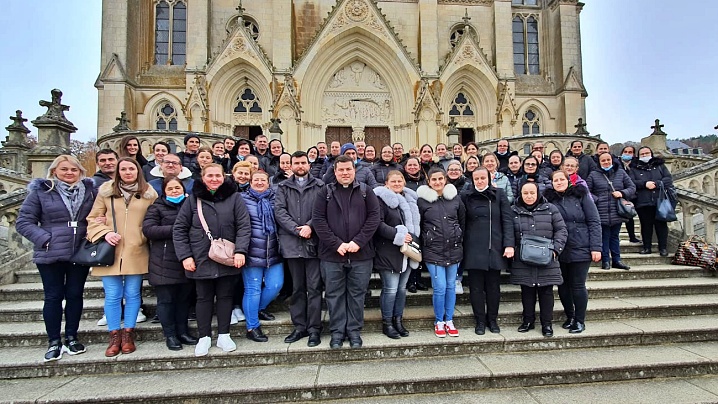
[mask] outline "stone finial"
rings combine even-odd
[[[279,118],[271,118],[270,120],[271,124],[268,130],[269,131],[271,140],[277,139],[281,139],[281,135],[283,134],[283,131],[279,125],[281,123],[281,119]]]
[[[45,122],[58,122],[71,125],[73,124],[65,117],[64,112],[69,110],[70,107],[61,103],[62,91],[58,89],[51,89],[52,101],[41,100],[39,103],[40,106],[47,107],[47,111],[41,116],[34,121]]]
[[[465,11],[465,16],[461,19],[464,21],[464,25],[467,26],[469,25],[469,21],[471,20],[471,17],[468,16],[468,8],[466,8]]]
[[[578,124],[573,126],[577,129],[574,134],[579,135],[584,135],[586,136],[590,134],[586,129],[587,124],[583,122],[583,118],[578,118]]]
[[[460,132],[457,128],[458,123],[456,122],[454,117],[452,116],[449,121],[448,124],[449,129],[448,130],[446,134],[448,139],[449,144],[452,144],[459,143],[459,138]]]
[[[8,118],[14,122],[5,128],[9,132],[20,132],[24,134],[30,133],[30,130],[23,124],[29,120],[22,117],[22,110],[16,110],[16,115]]]
[[[239,4],[238,7],[235,8],[238,12],[239,17],[243,17],[244,12],[245,10],[242,5],[242,0],[239,0]]]
[[[655,119],[655,125],[650,127],[654,130],[651,136],[656,135],[662,135],[667,136],[667,134],[660,129],[666,125],[660,124],[660,119]]]
[[[113,132],[118,132],[129,131],[130,129],[128,125],[131,121],[127,118],[126,113],[125,111],[121,111],[120,115],[121,116],[115,119],[120,122],[114,127],[113,128]]]

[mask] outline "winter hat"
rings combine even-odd
[[[351,143],[345,143],[345,144],[341,146],[340,153],[340,155],[344,155],[347,150],[354,150],[356,153],[356,147]]]
[[[185,136],[183,142],[184,140],[184,145],[187,145],[189,140],[192,138],[196,138],[199,142],[200,139],[198,135],[196,134],[190,133]]]

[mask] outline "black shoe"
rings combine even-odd
[[[585,329],[585,324],[581,322],[577,321],[575,321],[569,330],[569,333],[574,334],[580,333],[584,331]]]
[[[285,343],[293,343],[298,341],[310,335],[307,331],[299,331],[295,329],[296,330],[293,330],[291,334],[287,336],[284,340]]]
[[[628,270],[631,268],[629,265],[625,264],[621,261],[617,261],[612,264],[613,269],[614,268]]]
[[[395,328],[391,319],[383,319],[382,322],[382,333],[388,337],[392,339],[399,339],[402,337],[399,333]],[[352,339],[350,337],[350,343]]]
[[[257,327],[257,328],[250,330],[247,331],[246,336],[249,339],[256,342],[267,342],[269,338],[265,335],[264,335],[260,327]]]
[[[344,338],[343,336],[334,336],[334,334],[331,338],[330,343],[330,348],[333,349],[338,349],[342,347]]]
[[[67,336],[65,340],[65,344],[64,351],[70,355],[77,355],[86,352],[86,347],[74,336]]]
[[[488,324],[489,331],[492,333],[500,333],[500,328],[497,323],[496,321],[489,321]]]
[[[196,312],[193,310],[188,313],[188,321],[196,321]]]
[[[518,332],[524,333],[535,328],[534,322],[523,322],[518,328]]]
[[[260,310],[262,311],[259,311],[258,316],[259,320],[268,321],[273,321],[276,319],[274,315],[264,310]]]
[[[483,323],[477,323],[477,325],[475,327],[475,334],[480,335],[484,335],[485,333],[486,325]]]
[[[49,342],[49,346],[47,351],[44,357],[44,362],[55,361],[61,359],[64,348],[60,339],[56,339],[58,340],[53,340]]]
[[[184,345],[197,345],[197,344],[199,340],[197,337],[191,335],[191,334],[186,333],[184,334],[180,334],[178,338],[180,342]]]
[[[409,331],[404,327],[403,322],[403,318],[402,316],[398,316],[392,318],[393,325],[401,337],[408,337],[409,335]]]
[[[407,286],[407,291],[410,293],[417,293],[417,286],[414,284],[412,284]]]
[[[668,253],[666,249],[660,249],[659,252],[660,256],[663,257],[667,257],[668,255]]]
[[[178,337],[172,336],[166,338],[166,345],[169,350],[176,351],[184,349]]]
[[[427,291],[429,289],[426,285],[421,282],[417,282],[416,284],[416,288],[419,290],[423,291]]]
[[[156,324],[160,323],[160,320],[157,314],[155,314],[153,318],[149,321],[153,324]]]
[[[308,347],[315,347],[321,344],[320,334],[317,332],[313,332],[309,334],[309,336],[307,344]]]
[[[635,237],[629,240],[630,243],[641,243],[643,242],[639,239]]]
[[[350,347],[351,348],[361,348],[363,344],[362,338],[361,338],[359,334],[354,334],[356,335],[350,335],[349,339]]]
[[[571,317],[568,317],[564,323],[562,324],[562,328],[565,329],[570,329],[573,325],[575,322],[575,318]]]
[[[652,252],[650,248],[644,248],[638,253],[643,255],[652,254]]]
[[[601,268],[605,270],[609,270],[610,268],[610,264],[607,262],[603,262]]]
[[[545,337],[551,337],[553,336],[553,332],[552,325],[550,324],[544,324],[546,325],[542,325],[542,335]]]

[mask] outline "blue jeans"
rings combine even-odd
[[[406,299],[406,289],[407,281],[411,272],[411,268],[407,268],[404,272],[400,273],[384,270],[380,271],[380,275],[382,282],[382,289],[380,299],[380,306],[383,319],[390,319],[393,317],[399,317],[403,316],[403,311],[405,307]]]
[[[122,300],[125,299],[125,311],[124,315],[125,321],[124,328],[134,328],[141,303],[141,288],[143,279],[143,275],[135,275],[103,276],[102,279],[105,296],[105,305],[104,309],[107,321],[108,330],[113,331],[121,329],[122,307]]]
[[[90,267],[74,265],[68,262],[57,262],[52,264],[36,264],[42,279],[44,294],[43,317],[49,341],[61,339],[61,327],[63,315],[63,299],[65,302],[65,337],[77,337],[78,330],[83,308],[83,295],[85,283]]]
[[[605,225],[601,225],[602,231],[602,261],[607,264],[610,261],[614,263],[620,261],[620,244],[619,235],[622,223],[611,226]]]
[[[433,292],[433,296],[432,300],[435,316],[435,323],[439,322],[452,321],[456,302],[455,283],[459,263],[450,265],[445,267],[430,263],[426,263],[427,268],[430,273],[431,277]]]
[[[284,278],[283,264],[281,262],[268,267],[246,267],[242,270],[242,274],[245,290],[243,300],[243,310],[246,317],[246,326],[249,331],[260,326],[258,315],[259,311],[266,309],[269,304],[276,298],[283,284]],[[261,288],[264,280],[265,287]]]

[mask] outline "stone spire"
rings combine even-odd
[[[655,119],[655,124],[650,128],[654,130],[650,135],[641,139],[641,145],[650,147],[654,153],[659,154],[671,154],[668,150],[666,141],[667,139],[667,134],[661,129],[665,126],[661,124],[659,119]]]
[[[23,124],[29,120],[23,117],[22,116],[22,110],[17,110],[15,116],[8,117],[14,122],[5,128],[8,132],[7,139],[1,143],[4,147],[17,146],[28,148],[27,135],[31,131]]]

